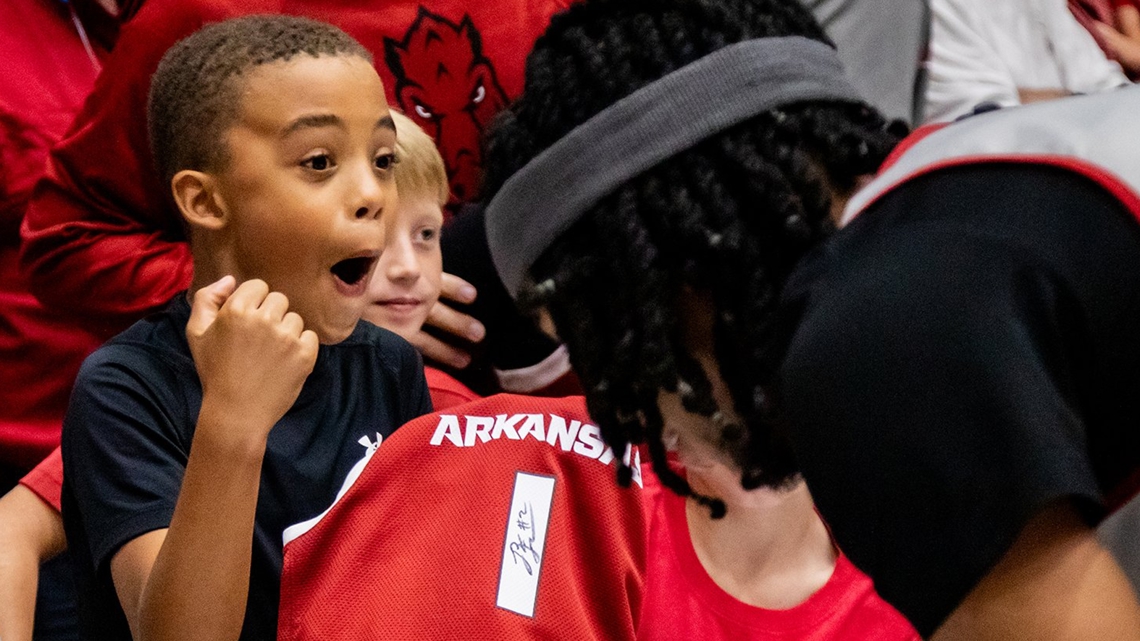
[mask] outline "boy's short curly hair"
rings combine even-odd
[[[152,151],[159,174],[167,181],[183,169],[216,170],[224,166],[227,159],[221,135],[235,120],[239,103],[240,77],[254,67],[278,61],[287,61],[303,53],[313,57],[343,55],[358,56],[372,63],[372,56],[361,44],[337,27],[320,21],[288,15],[251,15],[210,24],[172,46],[163,57],[153,77],[148,102],[148,124]]]

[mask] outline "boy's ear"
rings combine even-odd
[[[172,192],[174,200],[184,219],[192,229],[197,228],[213,230],[221,229],[227,222],[226,208],[217,189],[216,181],[211,174],[194,170],[182,170],[175,174],[171,182]]]

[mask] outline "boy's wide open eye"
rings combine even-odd
[[[417,230],[414,236],[415,240],[421,243],[429,244],[434,242],[439,237],[439,229],[432,227],[427,227]]]
[[[374,161],[376,168],[382,171],[386,171],[392,168],[398,161],[394,153],[390,153],[378,155]]]
[[[332,167],[332,158],[327,154],[316,154],[307,157],[300,162],[302,166],[315,171],[326,171]]]

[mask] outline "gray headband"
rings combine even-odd
[[[836,51],[824,43],[798,36],[753,39],[722,48],[661,78],[623,98],[569,132],[509,178],[488,205],[485,213],[487,238],[493,262],[507,290],[516,299],[525,281],[529,268],[548,247],[585,212],[625,182],[707,138],[756,115],[782,105],[811,100],[863,101],[845,76]]]

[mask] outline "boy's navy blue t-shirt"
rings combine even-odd
[[[178,296],[161,312],[135,324],[90,356],[79,373],[63,429],[65,477],[62,501],[64,523],[77,574],[82,632],[89,639],[131,639],[110,575],[110,560],[122,545],[147,532],[169,526],[181,485],[202,399],[201,387],[184,333],[191,309],[184,294]],[[320,514],[331,504],[351,468],[381,439],[406,422],[432,410],[419,354],[401,337],[362,321],[348,339],[336,345],[322,345],[314,368],[295,404],[271,431],[263,464],[255,521],[250,587],[242,639],[275,639],[276,633],[284,528]]]

